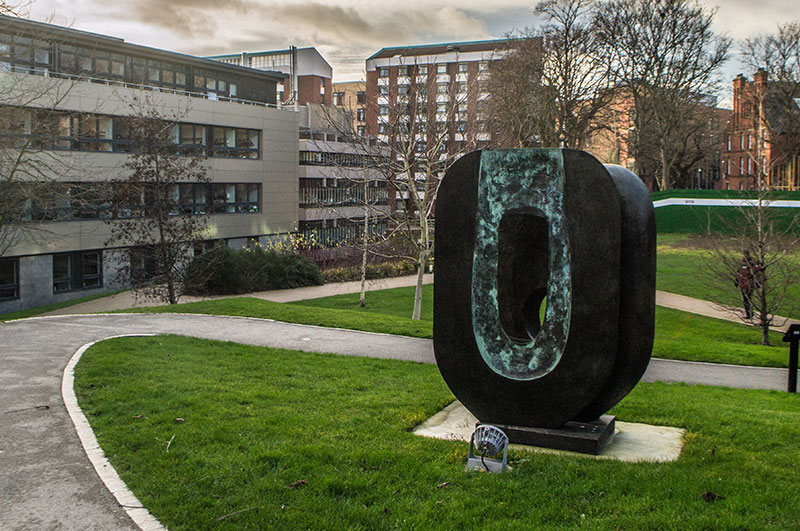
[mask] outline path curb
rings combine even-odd
[[[107,337],[82,345],[71,358],[63,372],[61,392],[64,404],[77,433],[84,451],[99,477],[105,486],[137,526],[144,531],[167,531],[165,527],[149,512],[121,479],[103,452],[88,421],[79,406],[74,391],[74,369],[80,359],[87,349],[101,341],[125,337],[149,337],[156,334],[128,334]]]

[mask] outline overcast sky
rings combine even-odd
[[[128,42],[196,55],[206,55],[284,49],[290,45],[316,47],[334,68],[334,81],[362,80],[365,58],[384,47],[391,46],[501,38],[511,31],[539,25],[532,12],[533,1],[507,0],[448,0],[433,2],[416,0],[222,0],[34,0],[31,15],[35,20],[47,20],[79,29],[122,38]],[[800,2],[796,0],[699,0],[707,7],[719,6],[716,21],[717,30],[737,39],[775,30],[778,23],[800,19]],[[742,69],[734,59],[725,71],[732,77]]]

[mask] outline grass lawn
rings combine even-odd
[[[309,300],[288,304],[275,303],[252,298],[237,298],[149,308],[145,311],[157,313],[177,312],[257,317],[300,323],[426,338],[432,338],[432,285],[426,285],[423,291],[423,309],[421,322],[409,319],[413,302],[413,287],[384,290],[367,293],[367,308],[359,308],[358,293]],[[661,358],[776,367],[788,367],[788,351],[779,333],[770,334],[774,347],[759,346],[760,332],[751,327],[669,309],[656,307],[656,331],[653,355]]]
[[[0,314],[0,322],[31,317],[43,314],[52,311],[82,303],[101,298],[110,296],[121,292],[118,290],[116,291],[106,292],[61,302],[18,311]]]
[[[707,280],[703,266],[706,252],[704,248],[706,237],[672,233],[658,235],[657,282],[657,289],[665,291],[735,306],[741,306],[742,302],[738,290],[733,286],[720,286]],[[800,300],[800,284],[789,287],[785,308],[780,314],[789,317],[800,318],[796,302]]]
[[[396,361],[302,353],[167,336],[106,340],[87,351],[76,370],[76,393],[104,451],[125,482],[162,523],[173,529],[476,529],[793,529],[800,520],[800,452],[797,446],[800,422],[800,396],[777,392],[660,384],[640,384],[613,412],[621,420],[682,427],[688,430],[683,456],[672,464],[634,464],[512,451],[513,471],[500,475],[464,471],[467,443],[422,439],[407,431],[453,399],[434,366]],[[720,496],[716,501],[704,501],[707,491]]]

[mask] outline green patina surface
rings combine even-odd
[[[571,308],[571,280],[569,248],[564,219],[563,193],[564,187],[564,166],[561,151],[553,149],[537,150],[486,150],[482,152],[478,188],[475,243],[472,270],[472,321],[476,342],[483,359],[492,370],[505,377],[516,380],[533,380],[544,376],[553,370],[561,358],[569,331]],[[508,213],[524,213],[541,216],[547,220],[549,229],[549,267],[550,275],[547,287],[547,307],[541,329],[531,342],[520,344],[510,339],[501,325],[498,297],[498,254],[501,219]]]

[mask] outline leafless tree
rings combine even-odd
[[[768,332],[777,312],[796,312],[796,303],[788,294],[789,287],[800,283],[800,266],[794,254],[800,243],[800,214],[792,215],[770,205],[775,199],[775,189],[796,187],[799,175],[797,169],[800,139],[800,24],[796,22],[779,26],[777,32],[747,40],[743,43],[744,57],[755,73],[753,83],[742,85],[735,119],[740,121],[739,129],[747,131],[747,140],[741,139],[741,144],[755,169],[752,173],[756,196],[750,200],[748,206],[739,208],[738,222],[727,229],[735,235],[735,246],[720,244],[713,246],[707,264],[714,285],[721,289],[733,289],[735,283],[741,291],[745,308],[741,311],[743,319],[755,322],[761,330],[762,344],[769,344]],[[742,259],[746,250],[750,258]]]
[[[715,10],[707,10],[693,0],[606,0],[599,5],[594,20],[597,48],[617,90],[626,92],[631,99],[634,122],[634,134],[628,139],[638,161],[646,147],[645,142],[652,138],[658,155],[656,176],[660,189],[670,189],[673,172],[681,153],[685,152],[687,139],[699,133],[705,122],[695,118],[708,97],[717,91],[719,70],[727,58],[731,40],[712,31]]]
[[[774,323],[782,327],[785,323],[775,321],[775,315],[779,312],[792,314],[798,310],[797,302],[789,296],[789,289],[800,282],[800,264],[794,255],[800,247],[800,215],[787,216],[784,209],[771,206],[775,194],[765,187],[759,187],[755,197],[750,198],[744,206],[736,207],[737,215],[733,218],[719,218],[730,237],[712,236],[712,244],[704,262],[704,266],[710,286],[717,291],[719,300],[729,300],[735,293],[742,296],[742,306],[737,310],[743,321],[753,323],[760,328],[762,345],[770,345],[769,330]]]
[[[356,248],[360,254],[360,304],[363,308],[366,304],[367,265],[370,256],[387,256],[386,233],[378,228],[387,225],[391,218],[388,202],[387,178],[380,170],[384,158],[388,156],[388,149],[378,147],[364,138],[354,136],[351,121],[342,119],[339,109],[323,106],[319,110],[321,121],[337,138],[345,140],[345,147],[333,146],[326,140],[315,139],[314,143],[320,153],[333,158],[323,164],[331,168],[333,180],[337,183],[335,187],[301,187],[301,204],[312,205],[324,211],[330,216],[359,228],[357,237],[335,243]]]
[[[492,63],[492,90],[489,107],[502,144],[512,146],[555,146],[580,148],[589,134],[604,124],[603,115],[610,101],[609,80],[605,65],[598,61],[597,46],[591,23],[595,2],[591,0],[548,0],[537,3],[535,13],[544,18],[545,23],[541,28],[525,30],[519,35],[509,37],[507,53],[501,59]]]
[[[107,220],[112,234],[105,246],[123,246],[131,248],[130,258],[118,271],[123,278],[141,286],[139,293],[145,297],[175,304],[181,295],[183,270],[191,256],[193,246],[200,238],[207,225],[210,208],[198,207],[197,197],[205,197],[205,205],[211,204],[211,198],[205,196],[209,180],[206,173],[203,154],[193,150],[182,152],[174,142],[176,126],[185,112],[169,112],[162,109],[148,97],[134,99],[130,104],[131,114],[120,134],[130,137],[133,151],[124,165],[125,176],[110,181],[113,200],[114,217]],[[195,198],[187,211],[180,199],[182,195]]]
[[[67,155],[56,146],[62,114],[58,109],[68,97],[77,79],[50,76],[34,67],[26,67],[23,72],[21,67],[12,72],[5,72],[0,79],[0,257],[23,238],[45,238],[48,232],[45,221],[58,218],[67,203],[75,208],[82,200],[78,187],[70,188],[64,184],[81,175],[76,157]],[[7,3],[0,3],[0,14],[20,14],[21,10]],[[39,52],[49,54],[45,49]],[[45,35],[40,40],[44,43]]]

